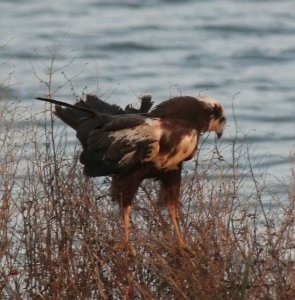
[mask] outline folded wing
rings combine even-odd
[[[81,163],[85,165],[84,171],[87,176],[103,176],[113,174],[122,174],[126,173],[142,163],[151,161],[159,152],[159,143],[161,136],[161,131],[160,120],[156,119],[145,118],[144,116],[131,114],[113,118],[102,126],[97,127],[88,134],[87,146],[81,154],[80,159]]]

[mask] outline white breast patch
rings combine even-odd
[[[153,160],[156,165],[159,169],[163,168],[167,170],[172,170],[177,168],[179,164],[180,163],[190,157],[195,150],[197,143],[197,134],[196,130],[192,130],[190,134],[185,135],[181,140],[175,147],[171,149],[171,152],[167,154],[163,154],[159,153]],[[171,156],[171,155],[174,151],[174,155]]]

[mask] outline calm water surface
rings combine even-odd
[[[0,83],[4,86],[9,86],[9,90],[0,89],[11,99],[19,98],[29,105],[34,104],[33,111],[40,112],[45,105],[32,101],[34,97],[48,93],[47,87],[36,77],[48,81],[48,68],[54,55],[52,91],[56,90],[54,97],[72,102],[74,98],[73,91],[79,95],[83,93],[96,93],[111,102],[120,104],[135,103],[138,95],[151,94],[156,102],[178,95],[210,95],[220,99],[224,104],[229,116],[229,124],[225,135],[224,144],[233,138],[234,129],[231,105],[235,93],[235,104],[239,130],[247,135],[247,141],[252,144],[254,158],[258,160],[260,166],[275,176],[287,175],[290,171],[290,155],[295,144],[295,1],[162,1],[158,0],[126,1],[121,0],[99,1],[81,0],[41,1],[29,0],[25,1],[0,1],[0,22]]]

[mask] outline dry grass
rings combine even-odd
[[[290,184],[285,187],[284,199],[279,199],[271,186],[264,184],[262,178],[255,178],[255,168],[252,164],[247,146],[234,140],[224,147],[232,152],[231,163],[223,161],[218,151],[205,149],[201,150],[202,157],[197,157],[194,167],[185,173],[183,181],[181,227],[188,245],[197,254],[193,255],[178,249],[167,214],[159,209],[157,202],[157,183],[148,180],[141,188],[135,202],[132,227],[132,242],[137,255],[130,257],[123,252],[114,251],[112,246],[123,234],[117,205],[109,200],[108,179],[86,179],[81,172],[81,166],[78,161],[79,146],[68,146],[66,132],[54,128],[50,111],[40,115],[38,120],[19,104],[11,105],[2,100],[0,104],[1,129],[0,136],[1,166],[0,239],[0,296],[9,299],[295,299],[294,237],[295,191],[287,188],[294,185],[295,173],[290,179]],[[14,122],[25,115],[29,117],[21,124]]]

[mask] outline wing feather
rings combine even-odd
[[[85,171],[88,176],[96,176],[109,175],[115,173],[121,174],[127,172],[139,164],[150,161],[158,154],[160,148],[159,143],[161,137],[160,122],[158,119],[150,119],[137,115],[128,115],[120,117],[116,117],[102,127],[92,130],[88,136],[88,146],[81,155],[80,160],[85,166]],[[88,175],[90,174],[97,174],[95,175]]]

